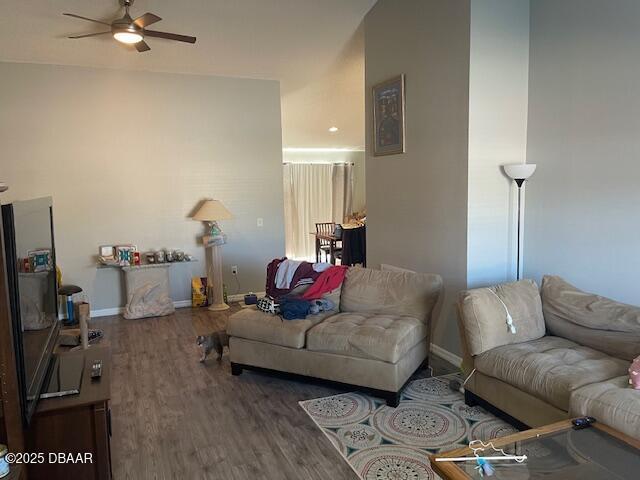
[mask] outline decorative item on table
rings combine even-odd
[[[366,210],[361,210],[363,211],[354,212],[347,216],[344,223],[350,226],[364,226],[366,223]]]
[[[404,87],[406,77],[402,74],[374,86],[372,91],[373,95],[374,156],[397,154],[405,152],[405,94]]]
[[[116,259],[115,252],[115,247],[112,245],[100,245],[98,251],[98,260],[100,264],[107,265],[117,265],[118,263]]]
[[[207,298],[207,277],[193,277],[192,280],[192,307],[203,307],[208,305]]]
[[[191,254],[185,254],[184,257],[184,261],[188,262],[193,261],[193,255]]]
[[[115,257],[118,265],[123,266],[129,266],[134,264],[134,254],[137,250],[137,247],[134,245],[126,244],[115,246]]]
[[[226,244],[227,240],[226,234],[223,233],[216,224],[211,227],[209,235],[205,237],[206,246],[218,246]]]
[[[39,249],[35,250],[28,251],[28,256],[30,267],[30,271],[35,273],[45,271],[50,271],[53,267],[51,251],[50,249]]]
[[[245,305],[255,305],[257,302],[257,295],[252,292],[249,293],[244,296],[244,301]]]
[[[30,258],[22,258],[24,259],[20,259],[19,263],[20,263],[18,271],[25,273],[30,273],[31,271],[31,265],[29,259]]]
[[[156,262],[156,252],[152,251],[145,253],[145,257],[147,265],[148,264],[155,264]]]
[[[222,220],[231,219],[232,215],[219,200],[208,199],[202,202],[192,218],[195,220],[206,222],[208,226],[208,234],[203,236],[203,243],[205,247],[210,249],[210,260],[208,268],[208,285],[212,294],[212,299],[209,309],[213,311],[219,311],[228,309],[229,307],[224,300],[224,291],[222,277],[222,261],[221,246],[226,243],[226,236],[219,227],[217,221]]]
[[[185,255],[183,251],[181,250],[175,250],[174,255],[174,261],[178,262],[182,262],[185,261]]]
[[[155,263],[165,263],[165,253],[163,250],[159,250],[155,252]]]
[[[165,252],[165,260],[170,263],[174,262],[174,250],[166,249]]]
[[[472,450],[474,457],[437,457],[436,462],[463,462],[476,461],[476,469],[480,477],[492,476],[496,473],[489,461],[507,461],[511,460],[520,464],[526,461],[528,457],[525,455],[510,455],[503,449],[495,447],[492,442],[485,443],[480,440],[472,440],[469,444],[469,449]],[[488,456],[479,454],[490,448],[492,455]]]
[[[133,264],[137,266],[141,265],[141,259],[140,252],[136,251],[135,253],[134,251],[134,260]]]

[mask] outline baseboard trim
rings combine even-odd
[[[173,303],[175,308],[184,308],[191,307],[192,305],[192,301],[190,300],[181,300],[179,301],[174,301]]]
[[[244,300],[244,296],[249,293],[242,293],[240,294],[228,295],[228,303],[239,302],[243,302]],[[266,296],[266,292],[262,291],[263,292],[251,292],[253,293],[259,298],[264,297]]]
[[[119,315],[124,312],[124,307],[114,307],[116,308],[99,309],[95,310],[91,310],[91,317],[94,318],[109,316]],[[191,307],[192,303],[191,300],[182,300],[178,301],[174,301],[173,304],[175,308],[186,308]]]
[[[91,310],[90,314],[92,318],[119,315],[123,313],[125,307],[115,307],[111,308]],[[173,302],[175,308],[190,308],[192,304],[191,300],[180,300]],[[243,302],[245,294],[228,295],[228,303],[239,302]],[[266,292],[256,292],[257,297],[262,297],[266,295]]]
[[[435,344],[431,343],[431,352],[435,355],[447,361],[457,367],[460,367],[462,364],[462,358]]]
[[[103,309],[91,310],[90,314],[92,318],[96,318],[100,317],[118,315],[122,313],[124,309],[123,307],[117,307],[113,308],[109,308]]]

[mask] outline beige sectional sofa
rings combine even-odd
[[[588,415],[635,438],[640,439],[640,392],[628,386],[628,369],[634,357],[640,355],[640,308],[622,304],[600,296],[582,292],[556,276],[545,276],[540,291],[534,282],[527,280],[462,292],[459,297],[459,316],[464,355],[463,370],[469,377],[465,386],[465,395],[468,403],[489,404],[528,426],[535,427],[572,417]],[[509,332],[507,325],[507,312],[511,315],[517,333]]]
[[[342,287],[326,295],[337,305],[334,311],[309,316],[303,320],[288,320],[253,309],[246,309],[231,316],[227,328],[232,373],[237,376],[245,368],[260,368],[319,378],[372,389],[391,405],[397,405],[401,389],[417,368],[425,362],[429,355],[431,321],[435,307],[442,290],[442,279],[439,275],[385,271],[356,267],[348,269]]]

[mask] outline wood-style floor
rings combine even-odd
[[[358,479],[353,471],[300,407],[297,402],[344,392],[331,385],[288,380],[271,375],[246,371],[240,377],[232,377],[227,353],[219,364],[214,358],[201,365],[194,337],[225,327],[228,316],[240,308],[234,307],[227,312],[214,313],[204,309],[181,309],[171,316],[128,321],[120,317],[106,317],[92,320],[91,326],[105,330],[105,343],[111,346],[113,358],[112,387],[112,459],[114,480],[177,479]],[[451,371],[451,365],[433,360],[437,374]],[[426,376],[423,370],[415,376]]]

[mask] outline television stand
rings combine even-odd
[[[73,478],[107,480],[111,478],[110,440],[111,434],[111,424],[109,403],[110,397],[110,348],[101,346],[94,346],[89,349],[58,354],[62,360],[83,363],[79,394],[54,398],[40,399],[30,425],[26,432],[26,451],[44,453],[46,462],[42,464],[29,464],[27,472],[30,478],[39,478],[68,480]],[[84,459],[86,454],[91,454],[92,463],[49,463],[49,453],[72,455],[76,458],[79,453]],[[95,380],[90,379],[91,366],[95,360],[102,360],[102,376]]]

